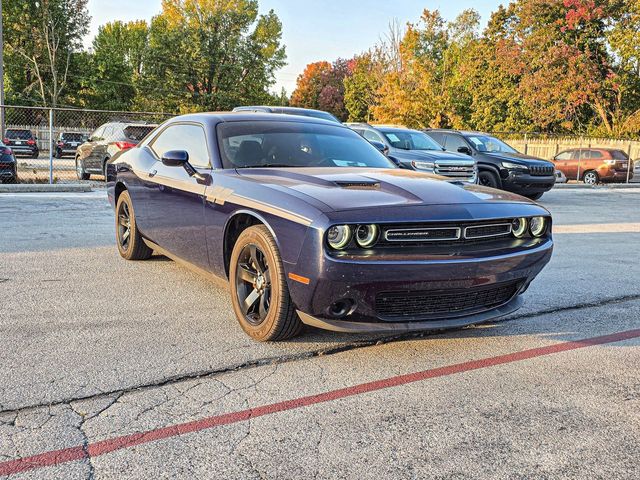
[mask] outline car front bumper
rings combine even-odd
[[[540,176],[536,176],[528,174],[509,171],[505,176],[502,172],[501,175],[502,185],[504,189],[517,193],[528,194],[542,193],[552,189],[556,181],[555,175]]]
[[[309,279],[309,284],[304,284],[289,278],[289,289],[302,321],[307,324],[327,329],[346,332],[381,331],[405,331],[437,329],[458,327],[488,321],[512,313],[522,305],[521,295],[551,258],[554,242],[549,238],[525,249],[495,256],[428,258],[418,260],[409,258],[397,258],[392,261],[355,261],[336,259],[326,254],[314,273],[313,261],[297,265],[294,274]],[[498,303],[482,305],[478,304],[466,309],[441,310],[436,313],[421,314],[411,311],[412,298],[423,295],[437,298],[442,293],[447,302],[454,298],[476,295],[478,290],[498,289],[502,285],[513,285],[513,293]],[[380,313],[381,301],[388,292],[408,296],[406,313],[390,315]],[[348,313],[336,316],[335,304],[346,301]]]
[[[10,145],[9,147],[13,151],[14,155],[33,155],[37,152],[39,152],[38,148],[34,146],[20,145],[18,146],[14,145]]]

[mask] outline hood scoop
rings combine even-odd
[[[374,190],[380,188],[380,182],[375,181],[359,180],[355,180],[353,181],[335,181],[336,185],[342,188],[348,189],[367,190]]]

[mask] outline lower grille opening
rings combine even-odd
[[[424,291],[409,291],[383,292],[376,295],[376,313],[381,317],[400,319],[410,317],[444,316],[450,314],[458,316],[470,313],[488,310],[504,304],[514,297],[522,284],[521,280],[465,289]]]

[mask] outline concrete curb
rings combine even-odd
[[[611,184],[592,186],[581,183],[569,184],[564,184],[560,183],[554,185],[553,189],[595,189],[599,190],[608,189],[640,189],[640,183],[618,184]]]
[[[90,192],[92,189],[91,185],[77,184],[0,184],[0,193],[47,193]]]

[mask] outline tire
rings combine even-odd
[[[75,164],[76,162],[76,168],[77,178],[80,180],[87,180],[90,178],[90,174],[85,171],[84,168],[82,161],[78,158],[76,156]]]
[[[501,184],[497,176],[492,172],[487,170],[483,170],[479,172],[478,179],[478,183],[483,186],[499,189]]]
[[[232,251],[229,277],[233,308],[241,327],[249,336],[258,341],[276,341],[289,339],[299,334],[303,326],[297,314],[289,293],[281,258],[275,241],[265,225],[257,225],[248,228],[241,233]]]
[[[35,151],[32,155],[31,159],[38,159],[39,155],[39,151]]]
[[[541,192],[540,193],[526,194],[525,197],[535,201],[540,199],[543,195],[545,193]]]
[[[126,190],[119,195],[116,207],[116,242],[120,255],[127,260],[146,260],[152,256],[153,250],[145,244],[137,228],[133,206],[130,196]]]
[[[592,170],[591,170],[584,173],[583,178],[584,183],[590,185],[596,185],[600,181],[598,173]]]

